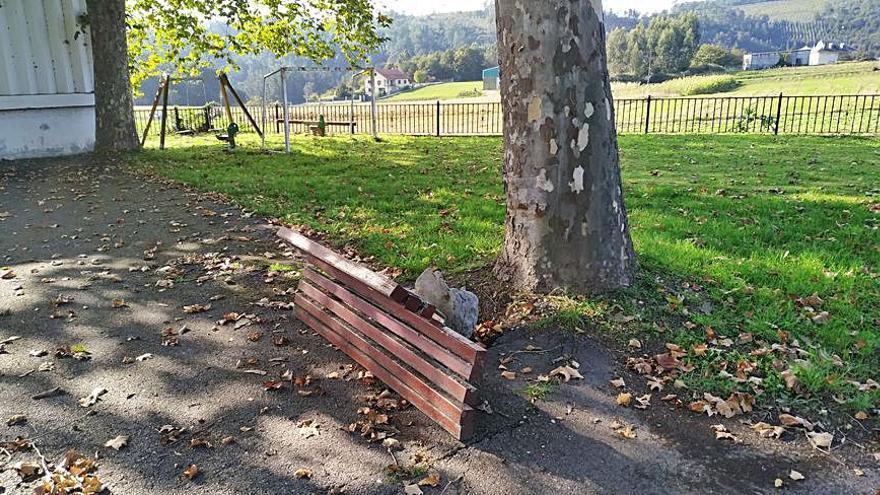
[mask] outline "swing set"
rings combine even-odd
[[[229,122],[224,133],[216,134],[217,139],[228,143],[230,148],[236,148],[235,137],[239,131],[239,126],[234,120],[231,108],[229,95],[230,93],[250,123],[262,139],[263,131],[251,114],[238,93],[231,84],[226,74],[222,72],[218,77],[220,84],[220,91],[226,116]],[[141,139],[141,147],[145,143],[160,100],[162,105],[161,110],[160,139],[160,149],[164,150],[167,131],[169,90],[173,84],[178,83],[188,84],[192,82],[201,82],[204,94],[207,95],[203,79],[190,77],[174,78],[167,74],[162,79],[153,100],[146,126]],[[183,128],[175,106],[175,130],[179,135],[193,132]],[[210,119],[206,117],[205,131],[210,131]],[[188,85],[187,90],[187,100],[188,98]]]

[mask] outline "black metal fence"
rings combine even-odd
[[[642,99],[620,99],[615,102],[617,127],[620,134],[712,134],[749,133],[807,135],[880,135],[880,95],[847,95],[791,96],[780,95],[748,97],[649,97]],[[377,132],[382,134],[453,136],[498,135],[502,133],[502,111],[500,102],[456,103],[430,102],[378,103],[376,117]],[[371,133],[372,129],[370,103],[313,103],[288,107],[288,119],[292,121],[291,133],[306,132],[323,114],[330,133]],[[168,131],[225,129],[229,122],[222,108],[171,107],[167,124]],[[269,133],[283,133],[283,109],[281,105],[270,105],[265,116]],[[240,108],[234,107],[232,113],[242,132],[254,131]],[[135,116],[139,131],[143,132],[150,109],[135,109]],[[258,123],[263,121],[262,107],[247,107]],[[162,118],[158,110],[150,134],[158,134]]]

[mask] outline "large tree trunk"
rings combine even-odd
[[[622,193],[612,97],[607,69],[603,13],[600,0],[496,0],[496,12],[504,121],[504,182],[507,195],[506,238],[502,254],[496,266],[496,275],[518,289],[547,291],[560,287],[586,293],[629,286],[636,263]]]
[[[101,151],[131,150],[139,147],[133,112],[133,104],[129,77],[125,11],[125,0],[86,0],[91,31],[95,86],[96,150]]]

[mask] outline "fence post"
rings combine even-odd
[[[438,138],[441,134],[441,128],[440,130],[441,121],[440,115],[441,109],[441,105],[440,100],[436,101],[436,110],[435,114],[436,126],[436,135]]]
[[[207,103],[203,108],[205,120],[205,132],[211,131],[212,127],[210,112],[210,107]]]
[[[648,95],[646,101],[646,112],[645,129],[644,133],[649,134],[650,121],[651,109],[651,102],[652,100],[651,95]]]
[[[782,106],[783,93],[779,93],[779,99],[777,108],[776,121],[775,125],[774,134],[778,136],[780,127]]]

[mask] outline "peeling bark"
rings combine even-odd
[[[125,0],[87,0],[94,66],[95,96],[96,141],[95,148],[99,151],[116,151],[137,149],[139,144],[134,121],[132,94],[129,77],[125,11]]]
[[[626,287],[632,282],[635,260],[622,193],[617,140],[605,49],[604,20],[600,0],[496,0],[496,11],[504,120],[504,182],[507,195],[506,240],[495,273],[518,289],[544,291],[560,288],[586,293]]]

